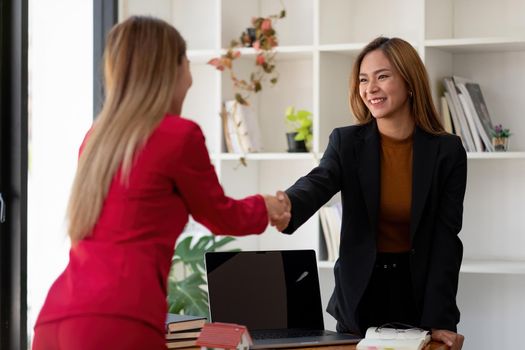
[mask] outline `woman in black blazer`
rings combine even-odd
[[[291,234],[334,195],[341,190],[343,209],[339,257],[334,267],[335,289],[326,310],[337,319],[337,331],[363,334],[367,327],[380,325],[387,322],[402,322],[432,330],[433,339],[443,341],[455,349],[461,349],[463,337],[455,332],[460,316],[456,303],[456,297],[463,247],[458,235],[461,228],[467,168],[466,153],[459,137],[444,132],[432,101],[426,70],[415,49],[403,39],[379,37],[368,44],[356,58],[350,80],[350,104],[358,123],[354,125],[335,129],[330,136],[328,146],[319,165],[279,196],[291,206],[291,219],[287,227],[285,223],[277,223],[277,227],[285,228],[282,232]]]

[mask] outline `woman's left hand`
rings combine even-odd
[[[432,329],[432,340],[439,341],[444,343],[450,347],[450,350],[458,350],[462,349],[463,344],[464,340],[464,336],[458,333],[453,332],[448,330],[444,330]]]

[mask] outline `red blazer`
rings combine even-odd
[[[263,198],[259,195],[251,196],[238,201],[225,196],[209,158],[202,132],[196,123],[178,116],[167,115],[153,133],[138,154],[130,175],[129,187],[120,184],[120,170],[115,176],[111,184],[99,218],[91,234],[70,250],[70,261],[65,270],[53,284],[35,325],[73,316],[93,314],[122,316],[144,321],[164,332],[164,321],[167,310],[166,297],[166,284],[175,242],[188,220],[189,214],[216,234],[244,235],[264,232],[268,222],[267,212]]]

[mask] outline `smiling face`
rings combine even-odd
[[[377,49],[368,53],[362,60],[359,72],[359,93],[361,98],[375,119],[404,119],[410,116],[409,95],[405,81],[396,69],[381,50]]]

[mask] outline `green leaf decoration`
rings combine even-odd
[[[214,251],[222,247],[227,244],[232,242],[235,241],[235,238],[227,236],[223,237],[222,237],[218,240],[212,241],[212,245],[206,250],[208,251]]]
[[[206,283],[201,272],[195,272],[186,278],[178,282],[173,279],[170,279],[168,285],[168,294],[169,312],[180,313],[199,316],[208,316],[208,308],[207,295],[206,291],[202,288]]]
[[[214,251],[234,241],[233,237],[224,236],[220,237],[207,235],[199,238],[194,242],[194,237],[190,236],[186,237],[177,244],[172,261],[172,268],[168,280],[168,294],[167,298],[168,306],[168,312],[180,314],[185,314],[201,316],[208,316],[208,295],[205,289],[206,285],[204,263],[204,254],[208,251]],[[176,279],[174,271],[176,270],[175,265],[182,265],[184,270],[189,274],[184,278]],[[238,251],[238,249],[230,250],[231,251]]]

